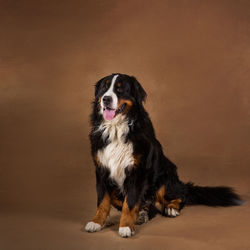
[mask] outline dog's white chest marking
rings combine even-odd
[[[102,123],[98,130],[102,131],[102,137],[105,141],[106,137],[110,143],[104,148],[98,151],[97,154],[98,159],[102,165],[104,167],[108,168],[110,172],[110,178],[116,181],[120,188],[122,189],[125,178],[125,168],[130,167],[134,164],[133,152],[133,148],[132,143],[124,141],[129,130],[128,123],[123,117],[119,116],[120,117],[116,117],[111,121],[106,121]]]

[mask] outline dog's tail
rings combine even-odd
[[[186,183],[187,193],[186,199],[186,203],[192,205],[196,205],[200,204],[210,206],[234,206],[243,204],[244,202],[238,194],[236,194],[232,188],[223,186],[215,187],[209,187],[205,186],[203,187],[194,185],[193,183]]]

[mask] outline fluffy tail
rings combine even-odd
[[[188,183],[186,184],[185,184],[187,188],[187,204],[196,205],[200,204],[210,206],[231,206],[240,205],[244,202],[243,201],[238,194],[236,194],[232,188],[228,187],[221,186],[217,187],[206,187],[196,186],[192,184],[194,183]]]

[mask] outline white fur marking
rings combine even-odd
[[[114,90],[114,85],[116,80],[119,75],[118,74],[116,75],[112,78],[112,81],[109,89],[104,93],[102,97],[101,103],[102,111],[104,107],[103,102],[103,97],[106,96],[111,96],[112,98],[112,104],[111,108],[113,109],[117,109],[118,104],[118,100],[117,95],[114,93],[113,88]]]
[[[175,217],[179,215],[179,213],[176,209],[172,208],[168,208],[168,210],[166,207],[165,212],[167,215],[167,216],[171,217]]]
[[[119,227],[119,235],[122,237],[130,237],[135,233],[130,231],[132,230],[128,227]]]
[[[102,149],[97,152],[97,156],[99,160],[103,166],[109,169],[110,173],[110,177],[115,180],[122,190],[123,183],[125,178],[125,168],[134,165],[133,150],[133,146],[131,142],[125,142],[126,135],[129,131],[128,122],[125,118],[125,116],[116,116],[113,120],[109,121],[104,121],[97,130],[102,131],[102,136],[103,140],[107,139],[110,143],[106,147]]]
[[[88,232],[96,232],[101,230],[102,228],[100,224],[93,222],[88,222],[85,227],[85,230]]]

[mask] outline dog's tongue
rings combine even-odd
[[[115,117],[115,113],[116,111],[112,109],[112,110],[105,109],[104,112],[104,116],[106,120],[111,120]]]

